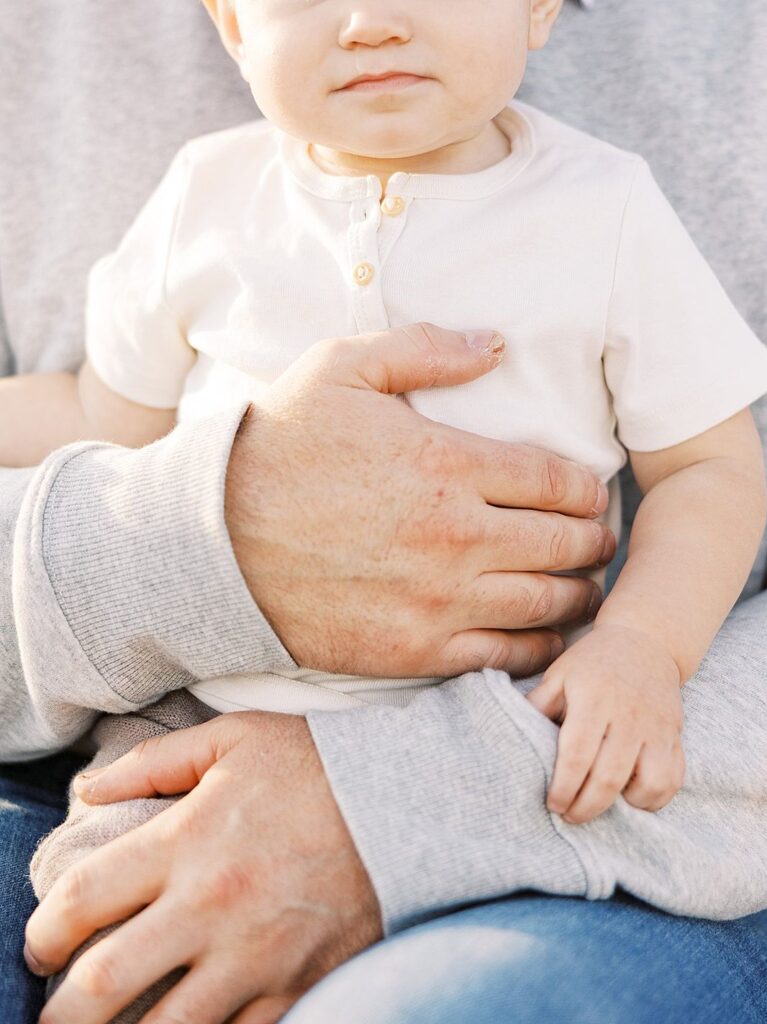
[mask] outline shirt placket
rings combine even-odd
[[[368,184],[368,193],[365,197],[352,201],[350,208],[350,222],[348,234],[349,256],[349,284],[352,300],[352,309],[358,331],[362,333],[386,329],[390,326],[382,292],[382,268],[404,226],[409,201],[395,193],[387,193],[382,199],[379,179],[371,177]]]

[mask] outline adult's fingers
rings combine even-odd
[[[159,819],[150,822],[103,846],[65,872],[27,922],[25,956],[30,967],[35,973],[47,975],[61,970],[75,951],[95,932],[127,918],[156,899],[161,891],[167,868],[152,832]]]
[[[258,964],[248,967],[241,964],[235,969],[224,970],[215,963],[204,960],[198,964],[194,964],[186,975],[142,1019],[141,1024],[221,1024],[240,1019],[240,1015],[234,1016],[253,996],[257,989]]]
[[[583,466],[542,449],[526,445],[501,442],[445,427],[456,434],[466,456],[465,461],[479,492],[487,503],[502,507],[539,509],[592,518],[604,512],[608,504],[608,490],[603,482]]]
[[[524,678],[543,670],[564,651],[564,643],[558,633],[547,629],[510,631],[474,629],[454,634],[436,657],[435,673],[448,677],[454,677],[472,671],[480,671],[485,667],[501,669],[516,678]]]
[[[556,571],[569,571],[606,565],[615,554],[615,537],[609,529],[598,522],[551,512],[501,509],[485,506],[481,522],[483,546],[477,548],[477,552],[487,564],[488,570],[545,572]]]
[[[488,504],[511,508],[529,508],[589,517],[600,515],[607,507],[607,486],[586,467],[529,444],[513,444],[456,430],[461,436],[462,443],[471,456],[469,460],[480,495]]]
[[[106,1024],[153,985],[176,969],[191,962],[196,952],[190,932],[175,927],[170,911],[159,900],[96,943],[77,960],[46,1006],[39,1024]],[[228,1012],[219,1016],[187,1018],[201,1024],[220,1024],[227,1019]],[[242,1003],[235,1003],[230,1009],[235,1010]],[[167,1018],[181,1021],[186,1018]]]
[[[104,804],[139,798],[149,798],[161,795],[174,795],[188,792],[196,786],[211,767],[240,737],[239,716],[226,715],[203,724],[145,740],[123,756],[106,767],[81,773],[75,780],[74,786],[76,794],[88,804]]]
[[[501,335],[491,329],[465,333],[449,330],[427,322],[420,322],[390,330],[318,342],[299,363],[303,367],[307,358],[313,360],[317,373],[326,380],[343,386],[362,387],[388,394],[395,394],[432,387],[454,385],[478,378],[499,364],[506,344]]]
[[[555,576],[543,573],[507,572],[485,573],[478,577],[470,593],[471,609],[461,608],[462,617],[468,610],[472,617],[471,625],[479,628],[508,630],[536,628],[586,622],[594,618],[602,602],[601,591],[593,581],[579,577]]]
[[[641,748],[641,741],[635,740],[616,729],[608,729],[586,780],[574,800],[564,813],[567,820],[577,824],[591,820],[607,810],[624,788],[631,776]]]
[[[298,997],[279,997],[271,996],[257,1000],[241,1011],[233,1020],[231,1024],[277,1024],[297,1001]]]

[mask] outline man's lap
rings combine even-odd
[[[541,1024],[651,1024],[660,1019],[666,1024],[721,1024],[757,1024],[767,1019],[767,911],[734,921],[716,922],[669,916],[622,893],[610,900],[596,902],[526,893],[449,915],[394,936],[339,968],[298,1003],[283,1024],[335,1024],[339,1019],[376,1024]]]
[[[44,998],[44,984],[27,972],[22,956],[24,926],[35,905],[35,899],[28,878],[28,865],[36,845],[40,838],[60,823],[66,811],[66,789],[69,780],[82,764],[81,760],[70,755],[60,755],[33,763],[0,767],[0,917],[4,925],[0,931],[0,1020],[5,1024],[31,1024],[36,1020]]]
[[[621,893],[614,900],[595,902],[527,893],[455,913],[397,935],[340,968],[304,998],[288,1016],[284,1024],[335,1024],[341,1006],[346,1019],[365,1020],[367,1024],[496,1023],[541,1024],[564,1019],[571,1024],[640,1024],[661,1018],[668,1024],[707,1024],[727,1019],[730,1024],[754,1024],[767,1018],[767,912],[734,921],[712,922],[669,916]],[[24,924],[35,903],[27,878],[28,861],[39,838],[60,822],[64,814],[66,783],[82,762],[64,755],[33,764],[0,768],[0,889],[4,926],[0,940],[0,1018],[4,1024],[34,1024],[43,998],[43,986],[26,971],[21,956]]]
[[[321,1024],[338,1021],[338,1007],[344,1007],[344,1017],[372,1024],[486,1023],[513,1019],[514,1024],[545,1024],[561,1018],[575,1024],[641,1024],[660,1018],[668,1024],[707,1024],[726,1019],[729,1024],[756,1024],[767,1019],[767,911],[737,920],[713,922],[669,916],[623,894],[612,900],[597,902],[525,893],[447,916],[391,938],[341,967],[297,1004],[284,1024]],[[21,956],[24,926],[35,901],[27,880],[28,864],[38,840],[62,821],[66,806],[66,783],[83,762],[62,755],[32,764],[0,768],[0,909],[4,926],[0,933],[0,1021],[4,1024],[34,1024],[42,997],[42,986],[26,972]],[[763,626],[764,598],[741,605],[729,623],[745,646]]]

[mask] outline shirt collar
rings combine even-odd
[[[511,152],[503,160],[483,170],[467,174],[422,174],[395,172],[389,179],[386,192],[405,197],[468,200],[486,197],[500,190],[513,180],[531,160],[535,149],[533,126],[518,107],[510,104],[493,120],[510,140]],[[309,143],[282,133],[280,144],[283,161],[297,181],[308,191],[321,198],[347,202],[363,198],[374,197],[380,200],[382,193],[380,179],[375,175],[357,177],[337,176],[324,171],[316,165],[309,152]]]

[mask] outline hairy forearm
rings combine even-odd
[[[677,662],[683,682],[691,677],[738,596],[751,569],[765,523],[765,497],[762,477],[752,464],[724,455],[684,467],[659,481],[644,498],[633,525],[627,562],[594,625],[620,625],[642,630],[661,641]]]

